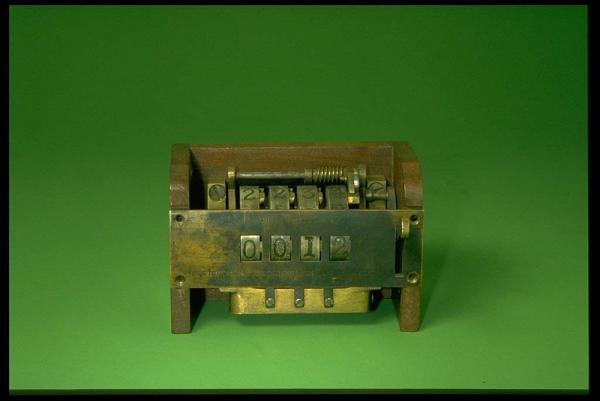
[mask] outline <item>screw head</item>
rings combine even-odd
[[[224,198],[226,193],[225,187],[223,185],[215,184],[217,185],[212,185],[210,189],[209,190],[209,195],[210,199],[214,201],[218,201]]]
[[[264,188],[260,187],[259,188],[259,201],[260,205],[262,205],[264,204],[266,199],[265,194]]]
[[[327,297],[326,299],[325,297],[325,302],[324,302],[326,307],[332,307],[333,305],[333,299],[329,297]]]
[[[270,307],[274,307],[275,303],[275,302],[274,298],[270,297],[267,297],[265,301],[266,306],[270,308]]]
[[[412,272],[408,274],[407,279],[406,279],[408,283],[413,284],[414,284],[418,283],[420,276],[419,278],[419,273],[415,272]]]
[[[298,307],[303,307],[304,305],[304,301],[300,298],[299,298],[295,300],[295,306]]]

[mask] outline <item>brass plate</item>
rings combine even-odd
[[[292,288],[400,287],[414,284],[406,282],[406,275],[414,271],[421,273],[422,237],[423,210],[302,210],[288,211],[266,210],[190,210],[186,211],[171,211],[171,273],[172,287],[197,288],[247,287],[254,288]],[[271,235],[289,235],[292,242],[290,261],[273,261],[264,256],[259,260],[241,260],[241,235],[256,235],[269,242]],[[330,236],[350,236],[353,243],[349,260],[330,260]],[[316,235],[321,237],[321,261],[302,260],[300,254],[301,236]],[[402,219],[416,217],[416,223],[411,220],[410,235],[397,244]],[[397,245],[401,246],[401,272],[396,265]],[[264,244],[266,254],[270,253],[270,244]],[[177,280],[180,275],[186,280]]]
[[[334,302],[333,307],[325,307],[323,299],[323,289],[304,289],[304,307],[295,307],[295,300],[294,289],[275,289],[275,306],[270,308],[265,307],[265,289],[259,288],[221,288],[221,292],[230,292],[230,313],[235,314],[262,314],[285,313],[355,313],[368,312],[369,308],[370,292],[379,288],[352,287],[348,288],[333,288]]]

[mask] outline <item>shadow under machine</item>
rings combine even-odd
[[[400,331],[415,331],[419,329],[423,223],[422,182],[420,166],[410,146],[404,142],[371,142],[367,143],[244,145],[173,145],[172,150],[170,186],[170,263],[171,327],[173,333],[191,333],[195,302],[202,300],[228,300],[233,314],[309,313],[366,313],[382,298],[399,299],[398,312]]]

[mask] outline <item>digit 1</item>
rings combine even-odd
[[[312,252],[313,237],[307,237],[308,245],[308,250],[305,256],[314,256]]]

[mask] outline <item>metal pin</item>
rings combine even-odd
[[[323,292],[324,298],[324,306],[328,308],[334,306],[333,289],[334,288],[324,288]]]
[[[295,307],[299,308],[304,307],[304,289],[302,288],[295,288],[294,291],[294,301]]]
[[[266,288],[265,291],[265,305],[267,308],[271,308],[275,307],[275,292],[274,288]]]

